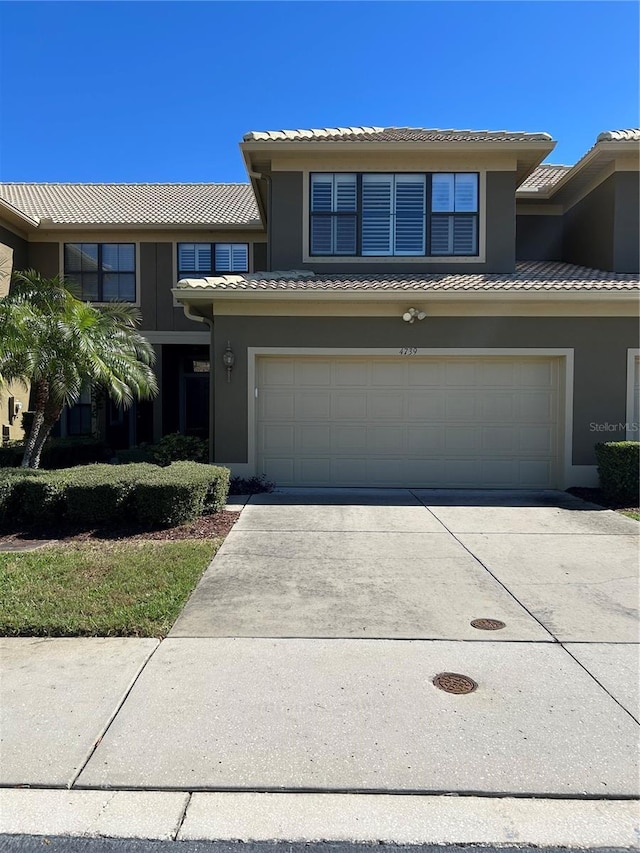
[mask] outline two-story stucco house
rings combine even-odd
[[[141,305],[144,331],[157,348],[161,396],[127,414],[107,406],[102,429],[114,447],[151,440],[174,430],[209,435],[213,459],[244,475],[263,473],[280,485],[562,488],[597,483],[594,448],[597,441],[638,437],[639,130],[604,133],[574,166],[541,165],[555,146],[548,134],[365,127],[247,134],[240,145],[250,181],[247,185],[0,185],[2,242],[14,250],[14,267],[34,266],[46,274],[62,272],[79,282],[88,300],[126,299]],[[87,428],[88,407],[69,410],[62,427],[70,434]]]

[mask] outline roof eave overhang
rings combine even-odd
[[[39,227],[40,220],[24,213],[5,200],[0,198],[0,217],[12,225],[26,231],[35,230]]]
[[[287,301],[297,300],[308,301],[345,301],[349,300],[380,301],[392,301],[417,299],[446,300],[528,300],[560,300],[565,301],[611,299],[621,302],[627,301],[638,304],[639,291],[604,289],[595,290],[579,289],[565,291],[561,290],[502,290],[498,289],[482,291],[422,290],[403,290],[393,291],[344,289],[339,291],[295,290],[219,290],[211,288],[173,288],[172,293],[176,300],[182,304],[201,304],[242,299],[246,301],[258,300]]]
[[[556,144],[555,140],[509,141],[460,141],[452,139],[448,141],[428,142],[354,141],[321,141],[271,140],[245,142],[239,143],[244,156],[256,152],[263,154],[267,152],[298,151],[313,152],[379,150],[450,152],[457,149],[468,151],[482,151],[545,152],[545,156],[553,150]]]
[[[121,231],[126,230],[155,231],[206,231],[217,230],[250,231],[264,231],[262,223],[256,220],[246,223],[218,223],[214,222],[204,223],[143,223],[129,222],[113,223],[91,222],[58,223],[47,220],[41,220],[40,225],[41,230],[52,231],[76,231],[80,230]]]
[[[524,200],[533,199],[542,199],[547,200],[551,199],[566,187],[588,166],[597,164],[598,160],[602,160],[602,165],[606,166],[613,158],[627,153],[638,154],[640,164],[640,143],[635,140],[613,140],[598,142],[569,170],[552,186],[541,191],[517,191],[516,197]]]

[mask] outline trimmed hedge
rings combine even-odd
[[[154,470],[155,466],[141,463],[123,466],[114,466],[105,464],[84,466],[76,469],[66,483],[64,499],[67,519],[85,525],[109,525],[122,520],[130,513],[130,496],[140,481],[144,481],[149,469]]]
[[[636,506],[640,503],[640,442],[630,441],[610,442],[596,444],[595,449],[601,488],[609,500]]]
[[[165,468],[158,468],[143,482],[138,485],[133,496],[134,512],[140,522],[155,526],[172,526],[192,520],[206,513],[211,513],[222,509],[225,503],[229,484],[229,469],[192,462],[175,462]]]
[[[0,522],[5,523],[13,519],[27,524],[41,522],[49,524],[67,520],[89,527],[104,526],[127,520],[153,526],[173,526],[193,519],[203,514],[218,511],[225,506],[229,483],[229,469],[190,462],[177,462],[165,468],[146,463],[123,465],[93,465],[56,471],[13,469],[0,469]]]

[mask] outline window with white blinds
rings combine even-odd
[[[310,184],[310,253],[317,256],[359,256],[378,257],[393,256],[418,257],[427,255],[444,256],[472,256],[478,254],[478,173],[392,174],[312,173]]]
[[[353,174],[313,174],[311,178],[311,214],[310,227],[311,253],[317,255],[355,255],[357,247],[357,176]]]
[[[432,175],[430,246],[432,255],[455,256],[472,256],[478,253],[478,175],[474,173],[441,173]]]
[[[203,278],[217,272],[248,272],[248,243],[179,243],[177,248],[178,260],[178,278]]]
[[[425,251],[425,231],[426,175],[393,175],[366,174],[362,176],[362,256],[402,255],[407,256],[423,255]]]

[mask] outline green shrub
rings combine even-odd
[[[133,495],[133,510],[138,520],[144,524],[154,526],[173,526],[193,520],[206,512],[215,512],[224,506],[228,490],[229,474],[228,469],[190,462],[176,462],[167,467],[157,469],[136,486]]]
[[[611,501],[637,506],[640,501],[639,495],[640,487],[640,442],[630,441],[598,443],[595,447],[600,485],[606,497]]]
[[[143,464],[119,465],[98,464],[79,467],[74,469],[69,473],[64,491],[64,511],[69,520],[88,526],[99,526],[112,524],[123,520],[130,512],[130,496],[140,481],[144,479],[149,470],[155,470],[155,466]]]
[[[153,455],[156,462],[162,466],[167,466],[176,461],[192,461],[202,463],[208,463],[208,446],[206,441],[193,436],[187,436],[177,432],[163,437],[158,444],[153,447]]]
[[[155,463],[154,451],[154,447],[150,445],[142,444],[139,446],[124,450],[118,450],[116,455],[119,464],[144,463]]]
[[[0,468],[16,468],[20,466],[24,453],[24,447],[22,442],[10,441],[0,447]]]
[[[27,472],[21,471],[21,475],[14,487],[12,502],[16,510],[16,519],[30,524],[38,522],[49,524],[59,521],[64,516],[64,493],[67,481],[68,471],[44,471],[40,470]]]
[[[5,468],[0,470],[0,526],[17,517],[17,487],[24,478],[30,476],[35,472],[18,468]]]
[[[275,487],[275,483],[267,479],[265,473],[247,478],[237,477],[230,478],[229,494],[235,495],[246,494],[268,493],[273,491]]]

